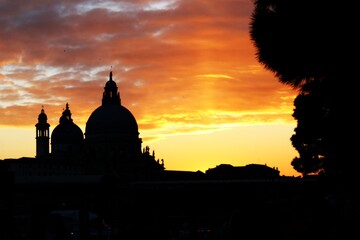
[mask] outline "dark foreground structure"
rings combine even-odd
[[[359,208],[356,196],[345,196],[326,181],[316,178],[305,179],[281,177],[274,179],[196,180],[179,180],[137,181],[125,182],[113,177],[101,176],[72,177],[62,178],[56,177],[18,178],[15,183],[9,174],[6,187],[7,191],[1,201],[1,239],[29,239],[33,240],[68,239],[94,240],[123,239],[254,239],[272,238],[285,239],[348,239],[355,233],[359,215]]]
[[[165,170],[164,160],[156,159],[154,150],[151,154],[149,146],[142,149],[136,120],[130,111],[121,104],[120,95],[111,73],[105,85],[101,105],[92,112],[86,124],[85,133],[73,122],[68,102],[50,138],[50,125],[47,121],[47,115],[42,107],[36,126],[36,156],[16,159],[5,159],[0,162],[0,186],[2,190],[0,201],[0,240],[130,240],[145,239],[164,240],[187,239],[263,239],[267,238],[286,239],[348,239],[356,233],[356,226],[359,222],[360,216],[358,197],[352,195],[352,189],[345,187],[355,185],[321,177],[298,178],[279,176],[279,170],[263,165],[252,164],[240,167],[222,164],[204,172],[194,172]],[[51,138],[51,153],[49,147]]]

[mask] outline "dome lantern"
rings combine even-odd
[[[63,112],[61,118],[60,116],[60,121],[59,119],[60,124],[63,123],[72,123],[73,121],[71,117],[71,111],[69,109],[69,105],[70,104],[66,103],[66,108]]]
[[[112,71],[110,71],[109,78],[108,82],[105,84],[103,96],[102,101],[102,105],[111,104],[121,105],[120,93],[119,95],[117,84],[113,81],[112,76]]]

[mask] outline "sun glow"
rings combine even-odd
[[[108,79],[109,72],[113,71],[120,95],[122,105],[130,110],[138,122],[140,135],[144,144],[156,149],[158,158],[165,158],[166,169],[205,170],[221,163],[244,165],[248,163],[266,163],[270,166],[278,166],[282,173],[294,175],[290,162],[295,155],[289,139],[295,126],[292,116],[295,91],[282,84],[256,60],[255,49],[250,40],[248,28],[253,6],[250,1],[183,1],[179,0],[163,1],[68,1],[61,3],[49,1],[45,7],[41,2],[23,5],[8,5],[13,10],[3,14],[2,23],[6,28],[0,28],[0,34],[8,37],[0,39],[1,58],[0,71],[0,158],[35,156],[35,123],[43,105],[47,115],[51,132],[57,125],[65,104],[69,103],[74,122],[84,131],[87,120],[92,112],[100,106],[105,83]]]

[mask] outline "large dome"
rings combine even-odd
[[[88,136],[94,134],[119,135],[123,135],[134,134],[138,135],[138,126],[135,118],[131,112],[128,109],[121,105],[113,104],[107,104],[99,107],[91,114],[86,124],[85,135]]]
[[[85,140],[89,143],[106,143],[115,143],[131,144],[134,142],[138,142],[138,126],[135,118],[131,112],[125,107],[121,105],[120,92],[119,94],[117,85],[112,78],[112,72],[110,72],[109,79],[105,84],[101,106],[94,110],[88,119],[85,129]]]

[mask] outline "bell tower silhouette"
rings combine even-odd
[[[41,112],[38,117],[38,123],[34,126],[36,126],[36,158],[43,158],[48,156],[49,154],[49,129],[50,125],[47,121],[47,116],[45,113],[43,106],[42,107]]]

